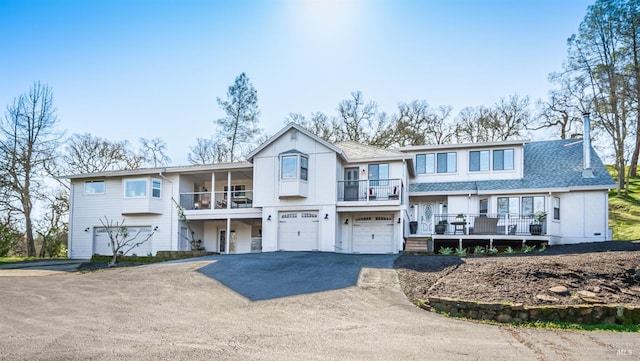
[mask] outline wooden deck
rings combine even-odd
[[[528,243],[526,242],[537,244],[548,244],[550,240],[550,236],[544,235],[506,235],[502,234],[486,235],[450,234],[441,235],[435,234],[431,236],[425,235],[411,235],[405,238],[405,252],[437,252],[436,248],[437,242],[443,243],[443,241],[448,243],[453,242],[457,242],[457,248],[462,248],[467,244],[475,245],[484,244],[490,248],[494,247],[494,243],[503,244],[513,243],[523,247]]]

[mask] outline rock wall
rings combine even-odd
[[[492,303],[469,301],[463,301],[449,298],[435,297],[429,297],[428,301],[422,307],[427,310],[433,309],[439,312],[444,312],[454,316],[482,320],[491,320],[503,323],[515,322],[517,323],[535,321],[557,321],[586,324],[640,324],[640,307],[636,306],[608,305],[564,305],[542,306],[529,306],[521,304]]]

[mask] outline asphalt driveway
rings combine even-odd
[[[339,289],[356,286],[361,270],[367,268],[392,270],[397,255],[362,255],[310,252],[277,252],[271,253],[215,256],[216,262],[204,267],[199,270],[203,274],[215,279],[236,292],[253,301],[270,299]]]
[[[65,273],[32,277],[0,277],[0,359],[5,360],[369,360],[616,360],[636,359],[640,349],[638,334],[551,331],[479,324],[452,319],[423,311],[411,304],[401,292],[396,275],[385,257],[370,256],[328,257],[324,254],[305,253],[213,257],[207,260],[175,262],[128,268],[118,268],[89,273]],[[251,292],[229,280],[234,273],[239,277],[255,279],[277,288],[286,286],[286,279],[301,284],[311,276],[314,284],[333,277],[341,277],[341,261],[347,274],[359,268],[357,280],[336,284],[329,282],[322,286],[304,287],[297,285],[285,293]],[[291,275],[273,284],[268,277],[259,277],[263,272],[275,276],[288,271]],[[300,266],[290,269],[284,268],[287,260]],[[308,262],[309,271],[300,269]],[[226,265],[224,271],[215,264]]]

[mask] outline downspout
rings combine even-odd
[[[170,214],[170,249],[168,250],[173,251],[172,247],[173,243],[172,244],[173,232],[174,219],[173,221],[174,214],[174,211],[172,210]],[[174,192],[174,185],[172,181],[163,175],[163,172],[165,172],[167,168],[163,168],[159,171],[158,175],[162,178],[164,179],[171,184],[171,197],[173,200]]]
[[[70,181],[70,196],[69,213],[68,236],[68,258],[71,258],[73,246],[73,232],[74,234],[73,226],[73,222],[74,206],[73,208],[74,200],[74,185],[72,181]],[[93,245],[93,239],[92,242]]]

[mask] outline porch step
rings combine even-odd
[[[427,252],[431,251],[428,246],[431,241],[430,237],[410,237],[405,239],[405,252]]]

